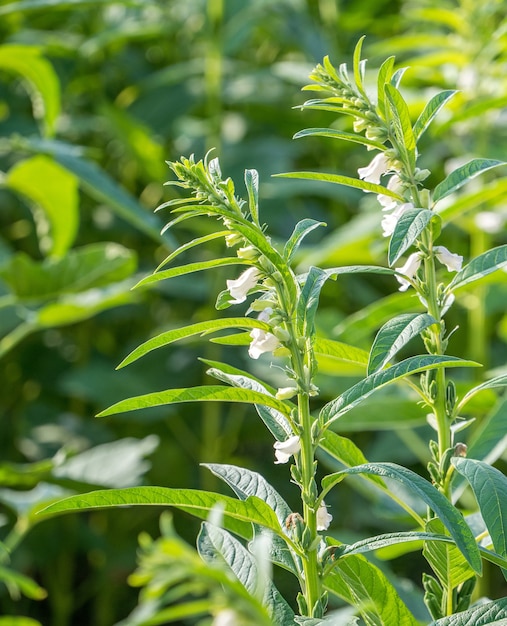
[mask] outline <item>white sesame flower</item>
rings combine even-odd
[[[275,455],[276,459],[275,464],[284,464],[288,462],[291,456],[298,453],[301,448],[299,436],[295,435],[290,437],[283,442],[277,441],[273,444],[275,451]]]
[[[359,178],[368,182],[378,184],[380,183],[380,176],[386,173],[389,168],[389,162],[385,154],[381,152],[374,157],[368,166],[358,169]]]
[[[279,400],[291,399],[293,397],[298,393],[298,388],[293,386],[290,386],[286,387],[278,388],[275,398]]]
[[[381,204],[383,211],[388,211],[394,209],[398,204],[396,200],[392,197],[388,195],[380,194],[377,197],[378,202]],[[389,180],[387,185],[387,189],[396,193],[400,192],[403,185],[401,178],[395,173]]]
[[[254,359],[258,359],[260,355],[266,352],[271,352],[279,347],[280,343],[277,337],[271,333],[256,328],[251,331],[250,336],[252,340],[249,347],[249,356]],[[258,320],[267,322],[274,311],[271,307],[268,307],[259,313]]]
[[[442,246],[434,246],[433,250],[435,251],[437,259],[443,264],[447,267],[448,271],[460,271],[462,266],[463,257],[457,254],[452,253],[446,248]]]
[[[249,290],[256,286],[257,283],[260,276],[260,272],[256,267],[251,267],[246,270],[235,280],[227,280],[226,283],[231,296],[235,300],[231,300],[231,304],[238,304],[245,301]]]
[[[414,208],[413,203],[404,203],[396,206],[392,212],[385,215],[382,220],[381,225],[383,229],[383,236],[386,237],[390,236],[394,231],[397,223],[402,214],[406,211]]]
[[[235,611],[231,609],[221,609],[216,615],[212,623],[212,626],[238,626],[239,624],[238,617]]]
[[[401,267],[395,270],[410,279],[414,278],[414,277],[420,266],[421,262],[421,257],[420,253],[416,252],[411,254],[408,258],[405,264]],[[395,277],[402,286],[398,289],[401,291],[406,291],[410,285],[410,282],[405,279],[401,276],[395,275]]]
[[[324,531],[328,529],[331,522],[333,518],[333,516],[327,512],[327,507],[324,501],[321,502],[317,511],[317,531]]]

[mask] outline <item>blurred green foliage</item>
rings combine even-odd
[[[80,625],[109,626],[123,619],[136,605],[138,592],[125,584],[134,567],[138,533],[147,530],[157,534],[158,510],[126,510],[118,514],[99,512],[36,524],[35,510],[63,494],[100,487],[146,484],[218,488],[216,480],[198,462],[232,462],[262,471],[274,486],[287,484],[290,476],[266,462],[267,437],[248,408],[182,406],[98,420],[93,415],[125,396],[202,383],[206,375],[197,357],[220,360],[224,349],[238,368],[244,361],[244,349],[186,343],[144,358],[143,363],[115,373],[115,366],[136,346],[162,330],[206,319],[230,269],[157,284],[157,289],[132,292],[130,288],[183,240],[209,233],[205,220],[160,236],[163,221],[152,209],[175,193],[162,187],[169,173],[163,161],[194,152],[199,158],[214,146],[225,171],[239,184],[245,168],[258,168],[261,178],[261,217],[281,240],[288,236],[297,220],[309,217],[327,222],[328,229],[311,235],[298,260],[300,267],[379,262],[385,257],[378,211],[366,195],[334,186],[271,178],[271,174],[308,168],[352,175],[369,160],[364,148],[317,138],[291,140],[302,127],[326,127],[332,122],[324,111],[300,112],[301,91],[313,66],[327,53],[335,63],[349,57],[358,37],[366,33],[365,51],[373,65],[387,54],[396,54],[398,66],[411,66],[404,80],[414,119],[436,87],[462,90],[426,139],[428,166],[439,176],[449,160],[480,156],[504,159],[507,134],[507,19],[502,0],[408,0],[404,2],[324,0],[172,0],[5,0],[0,3],[0,439],[1,566],[0,613],[55,626]],[[339,424],[375,460],[398,461],[418,467],[427,461],[421,434],[426,428],[424,416],[405,390],[395,389],[374,397],[365,408],[353,410]],[[392,279],[353,276],[326,287],[318,323],[323,334],[367,349],[378,327],[394,313],[414,308],[411,297],[395,292]],[[450,344],[451,353],[484,362],[488,371],[505,369],[507,276],[499,271],[452,312],[451,323],[461,325],[460,339]],[[443,210],[459,217],[442,237],[467,258],[505,241],[507,179],[493,173],[479,193],[471,188]],[[342,490],[340,503],[331,501],[340,537],[393,526],[393,511],[377,496],[351,481],[353,488]],[[497,441],[504,437],[507,406],[487,391],[470,405],[481,429],[489,427]],[[322,362],[320,388],[333,397],[363,373],[327,360]],[[402,588],[410,589],[410,576],[420,578],[411,555],[382,566],[395,569]],[[174,523],[183,538],[194,537],[196,526],[181,514]],[[407,592],[410,607],[425,620],[420,596]],[[191,260],[206,260],[206,251],[188,253]],[[353,510],[355,527],[347,525]]]

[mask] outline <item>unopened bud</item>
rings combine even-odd
[[[279,388],[275,396],[276,399],[281,400],[285,400],[290,399],[297,395],[298,391],[297,387],[292,387],[291,386],[287,387]]]
[[[457,457],[466,457],[467,455],[467,445],[463,443],[460,442],[455,445],[454,450],[454,456]]]

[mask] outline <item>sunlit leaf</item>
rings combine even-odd
[[[444,105],[458,92],[454,90],[445,90],[438,93],[429,100],[415,123],[413,129],[416,141],[418,140]]]
[[[403,203],[403,198],[398,194],[381,185],[372,183],[362,180],[341,175],[313,172],[292,172],[274,175],[278,177],[312,180],[333,183],[351,187],[378,194],[390,196]]]
[[[382,151],[385,147],[382,143],[369,139],[356,133],[351,133],[331,128],[309,128],[297,132],[293,137],[295,139],[316,136],[342,140],[361,144],[372,148],[376,148]]]
[[[426,228],[435,215],[433,211],[415,208],[407,210],[400,216],[390,239],[388,255],[389,265],[391,266],[403,255],[406,250],[416,242],[419,236]]]
[[[465,611],[460,612],[454,615],[442,618],[431,622],[428,626],[504,626],[507,616],[507,598],[503,598],[493,601],[481,603]]]
[[[435,188],[433,198],[434,202],[437,202],[460,188],[470,180],[482,173],[491,169],[505,164],[505,162],[491,159],[473,159],[464,165],[459,167],[450,174],[440,183]]]
[[[137,283],[136,287],[151,285],[163,280],[196,272],[211,269],[218,267],[236,265],[246,265],[250,264],[247,260],[236,257],[227,257],[225,258],[217,259],[193,263],[157,272],[146,277]]]
[[[507,265],[507,244],[489,250],[475,258],[471,261],[457,273],[447,288],[451,290],[458,288],[477,280]]]
[[[299,247],[304,238],[312,231],[320,226],[325,226],[325,223],[310,219],[303,219],[295,227],[293,232],[284,247],[283,256],[285,260],[289,263],[291,262]]]

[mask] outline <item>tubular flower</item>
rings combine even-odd
[[[446,248],[442,246],[434,246],[433,250],[435,251],[437,259],[444,265],[447,267],[448,271],[452,272],[461,270],[463,259],[463,257],[457,254],[451,252]]]
[[[260,272],[256,267],[251,267],[246,270],[235,280],[227,280],[226,283],[231,296],[234,300],[230,304],[238,304],[245,301],[249,290],[256,286],[260,276]]]
[[[319,506],[317,513],[317,531],[324,531],[328,529],[333,518],[333,516],[327,512],[327,507],[324,501],[322,501]]]
[[[414,208],[413,203],[405,203],[397,206],[395,203],[394,210],[390,213],[386,214],[383,218],[381,223],[383,231],[383,236],[386,237],[390,236],[394,231],[397,223],[402,214],[407,210]]]
[[[396,207],[397,203],[395,199],[389,195],[379,194],[377,197],[378,202],[381,204],[383,212],[394,209]],[[396,193],[400,193],[403,184],[400,178],[396,173],[388,180],[387,189]]]
[[[358,171],[359,178],[368,182],[378,184],[380,183],[380,176],[386,173],[389,168],[389,162],[384,153],[378,153],[372,160],[369,165],[363,168],[359,168]]]
[[[421,262],[421,257],[420,253],[416,252],[410,255],[407,260],[405,264],[401,267],[395,270],[410,279],[414,278],[420,266]],[[410,285],[410,282],[401,276],[395,274],[395,277],[401,285],[398,291],[406,291]]]
[[[264,331],[265,330],[255,328],[251,331],[250,336],[252,340],[249,349],[249,356],[253,359],[258,359],[260,355],[266,352],[271,352],[280,346],[280,343],[277,337],[271,333]],[[268,321],[273,311],[269,306],[261,312],[257,318],[261,321]]]
[[[284,464],[288,462],[291,456],[298,453],[301,448],[299,436],[295,435],[290,437],[283,442],[277,441],[273,444],[275,451],[275,455],[276,459],[275,464]]]

